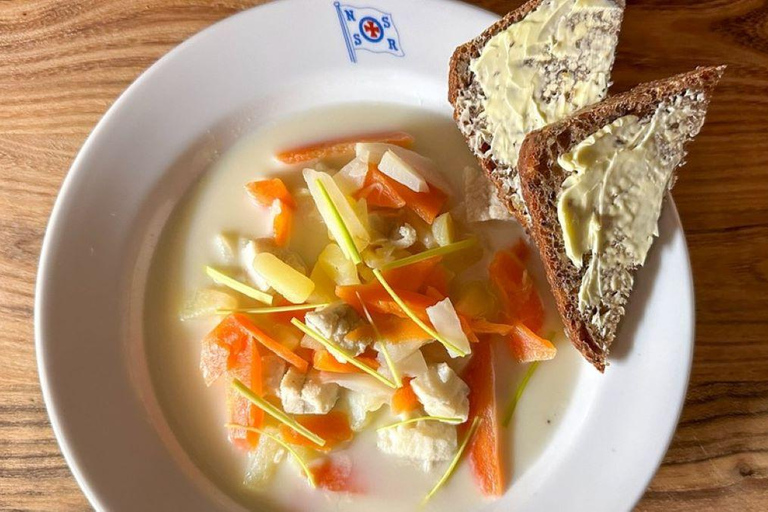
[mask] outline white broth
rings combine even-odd
[[[375,426],[394,422],[386,406],[378,411],[371,425],[342,451],[352,459],[354,471],[366,492],[358,495],[346,495],[311,489],[292,462],[285,458],[268,488],[256,491],[243,484],[247,456],[227,442],[224,378],[207,389],[199,370],[200,340],[219,321],[215,318],[179,321],[179,312],[187,296],[211,284],[204,271],[205,265],[217,265],[220,260],[214,240],[221,231],[256,238],[270,235],[269,217],[244,194],[244,183],[268,176],[280,176],[291,187],[301,183],[301,166],[289,167],[276,163],[274,153],[292,146],[359,133],[393,130],[407,131],[416,137],[415,151],[433,160],[453,185],[453,202],[461,201],[464,166],[477,165],[450,117],[425,110],[386,104],[355,104],[306,112],[248,134],[215,162],[178,205],[164,231],[151,268],[147,289],[145,321],[146,352],[154,386],[168,422],[182,446],[210,480],[249,509],[299,511],[400,511],[421,509],[420,502],[442,474],[449,463],[439,463],[428,473],[405,461],[380,452],[376,447]],[[508,489],[534,464],[560,426],[577,381],[578,356],[560,333],[556,343],[560,352],[553,361],[542,363],[528,386],[509,427],[501,431],[507,452],[506,469]],[[425,510],[464,511],[479,509],[490,503],[476,489],[467,463],[462,463],[450,481],[427,505]],[[291,244],[310,265],[328,241],[326,229],[316,217],[298,213]],[[505,346],[496,345],[498,405],[501,411],[509,401],[526,367],[513,363]],[[516,223],[495,221],[471,225],[493,250],[511,245],[522,233]],[[534,277],[548,311],[547,331],[561,332],[538,261],[534,258]],[[487,268],[488,257],[480,267]]]

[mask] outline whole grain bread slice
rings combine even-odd
[[[487,124],[483,104],[486,94],[471,68],[472,61],[478,57],[490,40],[541,7],[545,8],[549,4],[560,4],[573,3],[577,0],[530,0],[492,25],[476,38],[456,48],[450,62],[449,77],[449,100],[454,108],[454,118],[480,165],[495,186],[501,200],[520,223],[528,230],[529,216],[520,189],[517,165],[503,162],[494,156],[492,146],[493,134]],[[539,92],[545,101],[556,102],[571,93],[572,83],[566,77],[584,77],[591,79],[600,74],[605,83],[598,94],[581,107],[599,101],[606,96],[626,0],[604,0],[604,4],[614,7],[608,12],[595,12],[587,15],[587,19],[574,17],[567,22],[573,24],[589,22],[590,27],[585,36],[570,42],[580,49],[580,56],[589,55],[597,46],[605,45],[609,46],[610,57],[590,66],[583,64],[590,59],[553,60],[540,65],[543,86]],[[569,112],[579,109],[576,105]],[[558,119],[548,119],[552,122]]]
[[[578,293],[586,270],[586,264],[579,270],[566,255],[562,228],[558,219],[557,203],[564,181],[571,173],[558,165],[558,158],[602,128],[625,116],[636,116],[642,121],[650,119],[657,112],[678,112],[674,125],[668,127],[680,135],[676,142],[662,147],[666,158],[678,158],[677,168],[683,164],[687,145],[701,129],[712,92],[725,70],[723,66],[702,68],[663,80],[643,84],[625,93],[611,97],[596,105],[583,109],[566,119],[529,134],[522,145],[519,160],[522,188],[531,216],[531,233],[540,252],[553,293],[568,336],[577,349],[601,372],[605,370],[607,356],[633,286],[636,267],[608,269],[606,274],[601,273],[601,279],[623,277],[610,282],[619,284],[610,294],[602,298],[599,307],[580,311]],[[674,185],[676,169],[669,182],[668,189]]]

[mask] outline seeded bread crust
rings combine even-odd
[[[625,93],[611,97],[598,104],[583,109],[566,119],[529,134],[522,145],[518,163],[523,194],[532,219],[530,232],[540,252],[547,276],[568,335],[575,347],[602,373],[605,368],[608,351],[623,313],[623,301],[611,317],[613,321],[606,332],[599,333],[586,314],[580,312],[578,306],[578,293],[587,265],[578,270],[566,256],[563,237],[557,214],[557,200],[567,173],[557,163],[558,157],[571,150],[574,146],[605,126],[624,116],[635,115],[642,120],[651,117],[663,102],[680,97],[695,98],[695,107],[700,115],[696,126],[687,127],[685,146],[695,136],[700,127],[713,91],[725,70],[725,66],[703,68],[663,80],[643,84]],[[670,189],[676,180],[674,175],[669,184]],[[624,302],[631,291],[626,289]],[[630,268],[632,276],[637,268]]]
[[[494,36],[521,20],[547,0],[530,0],[523,5],[507,14],[500,20],[492,25],[476,38],[456,48],[450,60],[449,73],[449,89],[448,98],[454,109],[454,118],[466,140],[468,145],[475,155],[481,167],[495,186],[499,197],[508,210],[525,229],[529,230],[529,219],[526,212],[516,205],[503,179],[496,169],[505,166],[498,164],[490,155],[490,141],[474,130],[469,132],[464,127],[468,119],[476,120],[481,113],[480,109],[469,108],[460,101],[461,96],[479,98],[483,96],[481,88],[474,78],[474,74],[470,69],[470,62],[479,56],[486,43]],[[615,4],[623,9],[625,5],[625,0],[612,0]],[[618,24],[614,36],[618,38]]]

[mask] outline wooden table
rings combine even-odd
[[[705,128],[697,140],[674,194],[688,237],[695,277],[697,310],[696,356],[685,409],[673,444],[638,509],[648,511],[768,511],[768,135],[768,5],[759,0],[630,0],[615,69],[615,90],[623,90],[642,80],[662,77],[701,65],[726,63],[730,66],[712,105]],[[119,0],[96,1],[19,0],[0,2],[0,322],[0,510],[85,510],[89,507],[59,452],[42,402],[35,362],[32,325],[34,288],[39,250],[50,210],[63,179],[81,144],[108,107],[139,74],[179,42],[216,21],[260,2],[240,0]],[[520,1],[476,0],[477,4],[502,14]]]

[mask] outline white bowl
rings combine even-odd
[[[216,155],[228,148],[239,135],[284,115],[319,106],[366,101],[394,102],[450,113],[447,101],[447,62],[454,47],[475,36],[497,19],[494,15],[461,3],[437,0],[375,0],[376,7],[393,15],[405,56],[359,52],[351,63],[334,4],[330,1],[284,0],[238,14],[200,33],[157,62],[120,97],[91,134],[74,163],[57,200],[44,242],[37,284],[35,329],[39,368],[45,400],[61,450],[89,500],[98,510],[240,510],[240,506],[218,489],[183,454],[164,420],[149,380],[142,339],[143,294],[149,263],[160,233],[173,207]],[[660,223],[661,234],[639,279],[606,375],[600,375],[583,363],[573,403],[556,438],[530,469],[514,481],[504,498],[489,508],[508,510],[629,510],[636,503],[656,470],[671,439],[684,399],[693,349],[693,288],[685,240],[673,203],[669,200]]]

